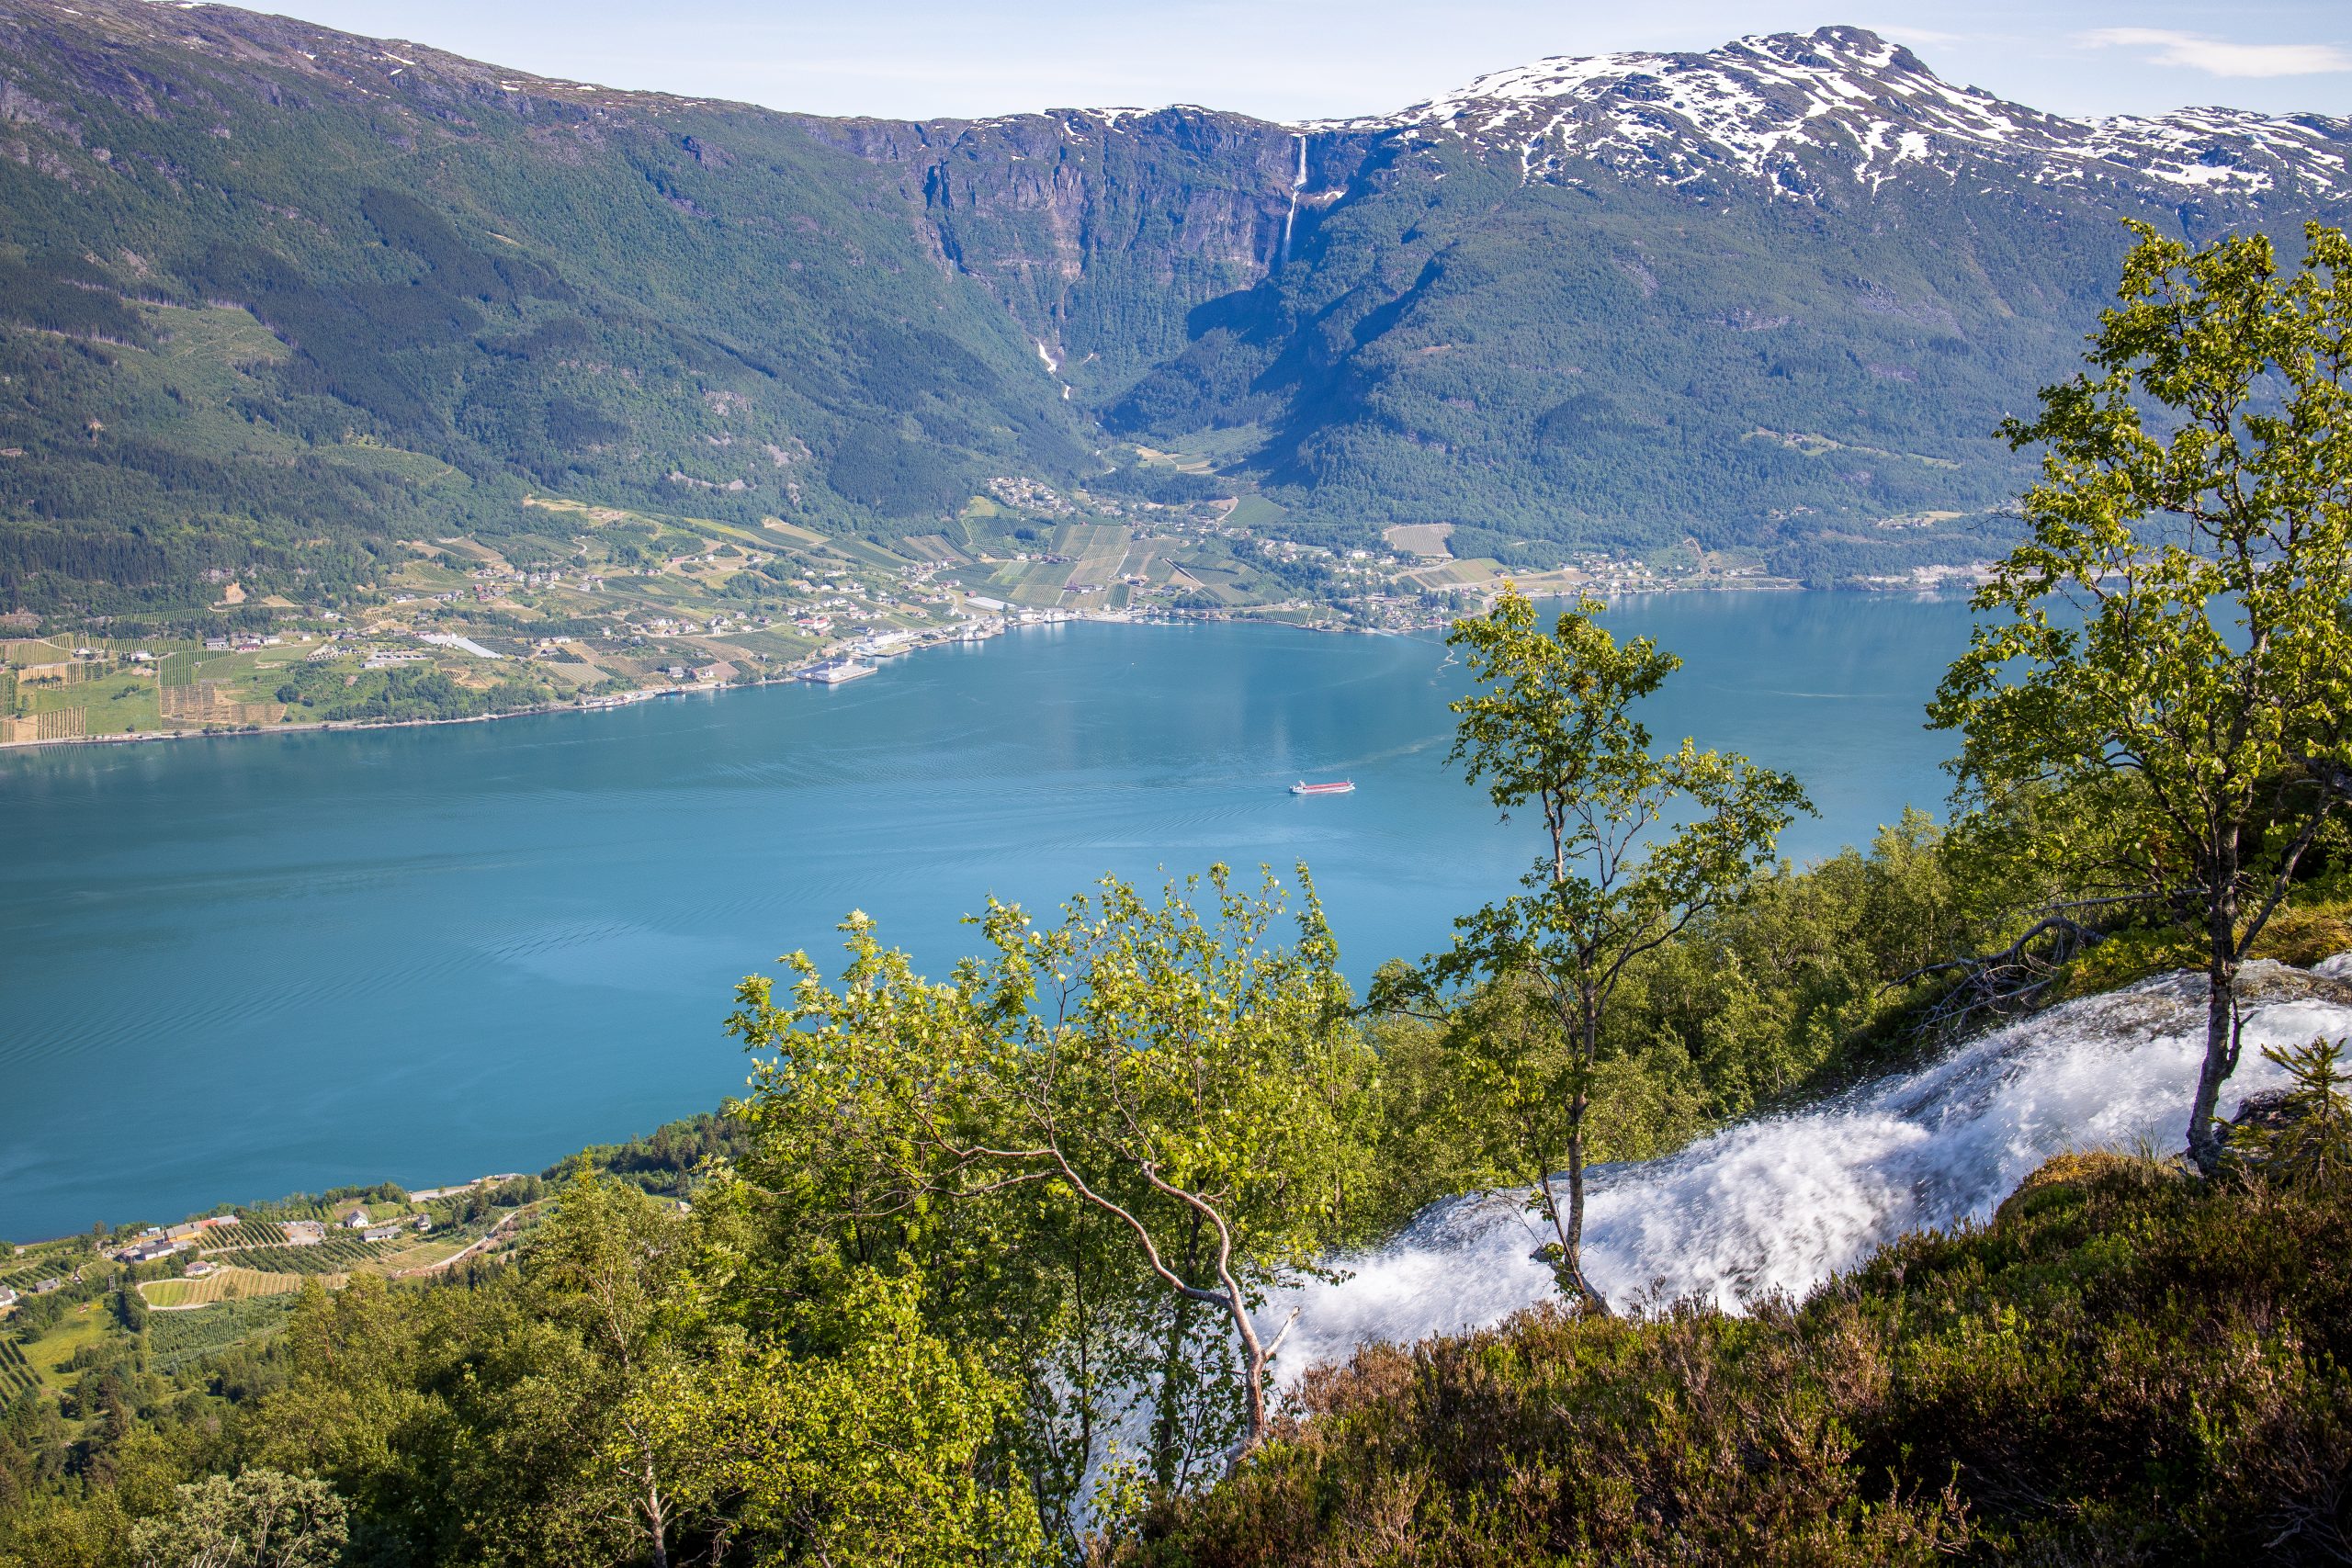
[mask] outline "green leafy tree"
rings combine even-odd
[[[345,1503],[324,1481],[257,1467],[234,1477],[214,1474],[176,1488],[176,1500],[169,1513],[138,1522],[130,1532],[130,1551],[140,1568],[334,1568],[347,1540]]]
[[[698,1227],[685,1215],[629,1185],[581,1173],[564,1190],[557,1210],[526,1256],[524,1270],[543,1319],[560,1332],[534,1362],[526,1386],[537,1395],[514,1403],[507,1412],[545,1417],[522,1424],[548,1438],[532,1449],[533,1463],[551,1473],[537,1514],[552,1542],[583,1550],[642,1551],[654,1568],[666,1568],[678,1528],[708,1495],[707,1456],[660,1416],[668,1393],[701,1376],[707,1283]]]
[[[863,1173],[848,1200],[868,1219],[1043,1187],[1102,1218],[1103,1242],[1124,1249],[1170,1309],[1152,1395],[1162,1409],[1231,1382],[1242,1452],[1267,1429],[1267,1371],[1283,1335],[1262,1336],[1252,1314],[1268,1284],[1315,1261],[1349,1231],[1365,1171],[1373,1057],[1345,1016],[1349,998],[1333,942],[1303,867],[1294,946],[1269,940],[1287,901],[1271,875],[1257,897],[1237,891],[1221,865],[1206,876],[1214,916],[1194,908],[1202,878],[1171,888],[1156,907],[1115,877],[1069,903],[1059,924],[1041,930],[1019,908],[992,902],[978,921],[989,950],[938,986],[915,976],[903,953],[882,949],[865,916],[845,923],[851,959],[838,988],[829,987],[805,954],[792,954],[793,996],[780,1005],[767,978],[747,979],[731,1028],[753,1049],[776,1053],[758,1065],[746,1116],[768,1139]],[[1216,1326],[1216,1337],[1196,1349],[1195,1313]]]
[[[1019,1382],[989,1370],[974,1349],[952,1348],[922,1324],[917,1278],[862,1272],[807,1325],[801,1348],[745,1347],[700,1382],[679,1379],[645,1390],[640,1416],[665,1446],[695,1449],[732,1502],[729,1531],[752,1543],[756,1562],[841,1568],[938,1568],[1035,1562],[1044,1539],[1030,1490],[1003,1463],[998,1435],[1019,1416]]]
[[[1552,1232],[1546,1249],[1562,1292],[1595,1313],[1608,1308],[1581,1267],[1589,1122],[1610,1007],[1631,965],[1739,893],[1771,860],[1778,835],[1808,802],[1794,780],[1735,755],[1699,750],[1690,739],[1662,757],[1632,710],[1680,665],[1646,637],[1619,645],[1596,619],[1603,605],[1587,597],[1544,631],[1532,601],[1509,587],[1487,615],[1457,621],[1448,637],[1481,690],[1451,705],[1459,718],[1451,757],[1505,815],[1532,805],[1543,821],[1544,850],[1516,894],[1457,920],[1453,945],[1408,978],[1393,970],[1374,1002],[1405,1009],[1474,983],[1499,993],[1487,1001],[1495,1026],[1460,1031],[1464,1081],[1498,1137],[1502,1165],[1532,1189],[1532,1204]]]
[[[2221,1156],[2213,1111],[2240,1054],[2237,973],[2314,841],[2352,795],[2352,244],[2341,231],[2311,226],[2304,269],[2283,277],[2266,236],[2233,235],[2196,252],[2135,224],[2140,242],[2125,261],[2119,307],[2105,311],[2086,358],[2094,371],[2042,391],[2039,417],[2002,427],[2012,446],[2042,446],[2042,479],[2023,497],[2030,533],[1976,596],[1981,624],[1929,709],[1935,726],[1962,731],[1959,798],[1981,814],[2016,813],[2022,799],[2043,819],[2042,852],[2064,859],[2089,841],[2119,892],[2169,903],[2199,930],[2210,987],[2205,1052],[2187,1128],[2190,1155],[2210,1173]]]

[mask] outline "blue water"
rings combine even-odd
[[[1261,627],[1079,625],[919,655],[836,691],[790,686],[482,725],[0,753],[0,1235],[21,1238],[356,1181],[432,1183],[522,1168],[714,1105],[742,1084],[744,1059],[720,1029],[735,980],[797,947],[831,960],[834,922],[858,907],[938,974],[970,942],[956,919],[988,896],[1047,905],[1101,875],[1308,861],[1354,976],[1443,943],[1451,917],[1506,890],[1533,855],[1532,824],[1507,826],[1443,764],[1462,670],[1434,639],[1341,637]],[[1921,705],[1966,634],[1965,606],[1949,601],[1762,593],[1629,601],[1611,622],[1656,636],[1687,660],[1647,715],[1662,743],[1688,734],[1799,773],[1823,812],[1785,841],[1800,858],[1863,840],[1908,804],[1938,805],[1949,738],[1921,729]],[[1353,795],[1297,800],[1283,788],[1295,778],[1353,778]]]

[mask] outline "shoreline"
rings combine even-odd
[[[304,734],[367,732],[495,722],[513,718],[607,712],[664,698],[718,694],[731,690],[807,683],[805,672],[826,663],[856,657],[855,653],[829,649],[788,667],[784,673],[752,680],[641,687],[606,698],[554,702],[494,713],[429,718],[300,722],[200,730],[149,730],[109,735],[60,737],[45,739],[0,741],[0,754],[45,748],[121,746],[206,740],[225,740]],[[1058,619],[1008,626],[1003,631],[1079,623],[1177,626],[1186,624],[1184,618],[1064,612]],[[965,645],[961,637],[909,646],[872,658],[892,660],[939,648]]]
[[[0,755],[48,748],[133,746],[332,733],[356,733],[496,722],[514,718],[604,712],[664,698],[718,694],[732,690],[803,683],[806,670],[855,654],[831,649],[790,666],[784,673],[753,680],[640,688],[593,707],[577,699],[489,714],[435,718],[326,721],[206,730],[159,730],[0,742]],[[1077,624],[1179,626],[1216,624],[1256,624],[1328,635],[1376,637],[1408,636],[1441,629],[1437,625],[1392,630],[1371,630],[1343,626],[1302,624],[1260,616],[1193,612],[1165,612],[1138,616],[1130,613],[1061,612],[1057,619],[1011,624],[981,641],[1013,631]],[[1860,592],[1873,598],[1891,596],[1882,590],[1809,589],[1799,584],[1774,581],[1662,588],[1616,595],[1620,600],[1704,593],[1818,593]],[[883,660],[905,658],[941,648],[964,646],[969,639],[958,637],[921,643],[879,656]],[[1899,596],[1938,598],[1948,594],[1925,591]]]

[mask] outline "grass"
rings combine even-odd
[[[1250,457],[1264,445],[1270,434],[1264,426],[1251,423],[1208,427],[1163,439],[1162,449],[1152,455],[1178,468],[1193,471]]]
[[[17,692],[25,713],[31,715],[80,711],[83,734],[98,735],[161,728],[157,677],[146,672],[119,670],[110,674],[59,685],[25,684]]]
[[[1252,529],[1265,528],[1287,520],[1288,513],[1275,503],[1261,496],[1243,496],[1225,518],[1227,524]]]
[[[1385,532],[1385,541],[1394,548],[1408,554],[1436,557],[1452,555],[1447,541],[1453,530],[1452,524],[1431,524],[1428,525],[1401,525],[1389,527]]]
[[[450,1236],[428,1240],[382,1256],[375,1260],[375,1267],[388,1272],[398,1272],[438,1264],[464,1250],[469,1243],[466,1237]]]
[[[453,491],[471,489],[471,481],[462,471],[436,457],[401,448],[355,443],[344,443],[320,448],[320,457],[343,466],[392,474],[430,486]]]
[[[107,1336],[113,1318],[102,1300],[79,1304],[67,1312],[62,1320],[26,1349],[27,1359],[43,1384],[53,1390],[62,1389],[76,1375],[68,1370],[76,1353],[85,1347],[94,1346]]]
[[[183,1309],[206,1306],[215,1303],[250,1297],[289,1293],[301,1288],[303,1274],[267,1272],[247,1267],[219,1268],[199,1279],[169,1279],[143,1283],[139,1290],[151,1307],[164,1309]]]
[[[1951,459],[1840,442],[1817,433],[1780,432],[1758,428],[1749,433],[1744,439],[1770,441],[1783,446],[1810,458],[1818,458],[1838,452],[1853,452],[1882,458],[1915,462],[1929,468],[1944,470],[1956,470],[1962,465]]]
[[[775,659],[796,659],[815,650],[817,640],[778,627],[765,630],[730,636],[724,640],[728,645],[739,647],[749,652],[763,654]]]

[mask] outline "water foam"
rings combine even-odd
[[[1590,1172],[1586,1237],[1588,1274],[1614,1304],[1698,1297],[1730,1310],[1770,1292],[1801,1294],[1902,1234],[1983,1220],[2036,1166],[2068,1148],[2128,1147],[2143,1139],[2166,1151],[2179,1145],[2202,1049],[2205,982],[2199,975],[2175,974],[2055,1009],[1971,1039],[1939,1060],[1811,1108],[1733,1126],[1665,1159]],[[1449,1199],[1424,1211],[1389,1246],[1350,1262],[1346,1280],[1276,1292],[1266,1304],[1267,1328],[1299,1309],[1277,1369],[1285,1383],[1317,1362],[1344,1360],[1357,1346],[1483,1327],[1554,1293],[1550,1270],[1530,1256],[1541,1238],[1520,1192]],[[2244,1060],[2222,1094],[2222,1110],[2280,1079],[2258,1046],[2352,1035],[2352,984],[2261,963],[2247,968]],[[2350,954],[2321,973],[2352,965]]]

